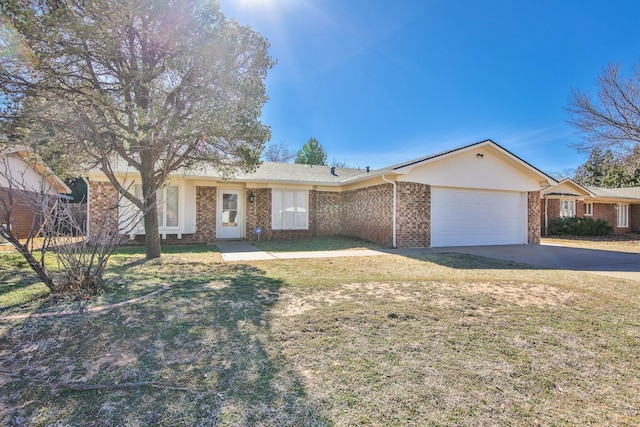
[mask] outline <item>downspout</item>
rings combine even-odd
[[[393,249],[397,248],[396,234],[397,220],[397,185],[395,181],[392,181],[386,178],[384,174],[382,176],[382,180],[389,183],[393,184],[393,234],[392,232],[393,238]]]

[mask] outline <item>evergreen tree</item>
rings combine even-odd
[[[296,159],[295,163],[303,164],[318,165],[326,165],[327,155],[323,148],[318,141],[314,138],[310,138],[297,153]]]

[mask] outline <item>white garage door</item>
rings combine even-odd
[[[456,246],[494,245],[509,244],[523,244],[527,242],[526,223],[526,193],[443,188],[433,187],[431,197],[431,247]]]

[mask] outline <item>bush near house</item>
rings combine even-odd
[[[561,218],[550,221],[549,230],[552,235],[563,235],[586,236],[604,236],[609,235],[613,232],[613,228],[604,220],[600,219],[573,217]]]

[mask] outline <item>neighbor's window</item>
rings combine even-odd
[[[179,225],[179,186],[167,186],[157,190],[157,207],[159,228],[177,228]],[[142,186],[139,184],[135,184],[135,196],[140,199],[142,199]]]
[[[617,227],[628,227],[628,211],[629,205],[627,204],[618,204],[617,207]]]
[[[587,216],[593,216],[593,203],[585,203],[584,206],[584,215]]]
[[[576,205],[575,200],[561,200],[560,203],[561,203],[560,208],[560,217],[563,218],[575,217],[576,215]]]
[[[291,229],[308,229],[308,192],[305,190],[272,190],[272,229],[276,230]]]

